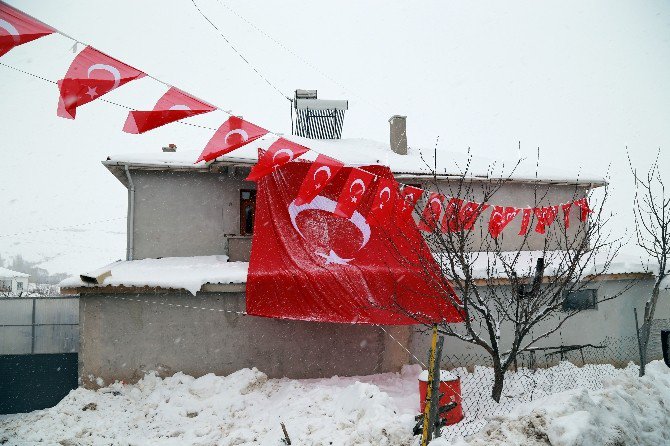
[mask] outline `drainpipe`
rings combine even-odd
[[[133,260],[134,240],[134,211],[135,191],[134,184],[131,177],[129,169],[127,163],[125,166],[125,170],[129,185],[128,188],[128,205],[127,228],[127,251],[126,260]]]

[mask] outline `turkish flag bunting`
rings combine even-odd
[[[195,163],[202,161],[210,161],[239,148],[267,134],[267,130],[246,121],[239,117],[232,116],[224,122],[214,134]]]
[[[324,155],[320,154],[312,164],[310,168],[303,180],[295,200],[297,205],[302,205],[311,202],[332,180],[337,173],[344,165],[339,161]]]
[[[71,119],[75,119],[77,107],[84,105],[133,80],[144,77],[144,73],[88,46],[77,55],[71,64],[63,80],[58,81],[60,95],[57,115],[61,117]]]
[[[530,226],[530,223],[533,209],[531,208],[525,208],[523,209],[522,210],[523,214],[522,215],[522,220],[519,234],[517,234],[521,236],[527,234]]]
[[[409,216],[416,205],[416,204],[421,197],[424,191],[417,187],[409,185],[405,185],[402,189],[399,198],[399,204],[398,206],[400,214],[399,215]]]
[[[570,211],[573,203],[571,202],[569,203],[563,204],[562,203],[561,208],[563,212],[563,216],[564,226],[567,230],[570,226]]]
[[[590,208],[588,204],[587,198],[583,198],[578,200],[574,201],[574,204],[578,206],[580,209],[580,221],[584,222],[585,221],[587,220],[588,216],[589,213],[593,212]]]
[[[260,155],[257,163],[252,168],[250,173],[246,179],[248,181],[256,181],[281,166],[297,158],[311,150],[306,147],[283,138],[279,138],[265,151]]]
[[[442,232],[455,232],[468,230],[472,230],[476,221],[483,211],[487,209],[490,205],[469,201],[465,202],[464,200],[457,198],[451,198],[447,204],[444,217],[442,223]]]
[[[132,134],[140,134],[164,125],[189,117],[213,111],[216,107],[196,99],[189,95],[172,86],[157,102],[152,111],[133,111],[129,112],[123,131]]]
[[[0,4],[0,56],[5,54],[15,47],[24,44],[55,32],[56,30],[38,21],[1,1]]]
[[[364,194],[356,212],[349,218],[336,215],[337,200],[355,168],[346,167],[309,203],[297,204],[295,197],[304,177],[312,178],[314,169],[307,163],[289,163],[279,170],[258,180],[254,233],[246,292],[246,312],[251,315],[287,319],[355,324],[403,324],[461,322],[462,314],[455,305],[458,301],[450,285],[442,275],[436,262],[412,219],[387,219],[379,226],[372,226],[365,216],[369,214],[375,194]],[[365,170],[393,182],[391,171],[384,166],[366,166]]]
[[[377,181],[377,186],[371,208],[367,218],[370,223],[378,226],[391,218],[394,207],[398,200],[398,184],[394,179],[386,178],[379,178]]]
[[[432,192],[429,197],[418,224],[418,228],[423,231],[431,232],[436,230],[443,210],[444,205],[443,202],[445,198],[441,193]]]
[[[537,219],[537,223],[535,229],[536,232],[543,234],[546,232],[546,227],[551,225],[555,220],[558,214],[558,206],[557,205],[553,206],[549,206],[540,208],[534,208],[533,211]]]
[[[335,210],[335,214],[347,218],[351,217],[356,209],[360,204],[362,198],[370,184],[374,180],[375,175],[358,168],[352,168],[348,177],[338,198],[338,202]]]
[[[492,238],[497,238],[502,233],[504,229],[522,210],[518,208],[512,207],[494,206],[491,213],[488,230]]]

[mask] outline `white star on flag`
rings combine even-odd
[[[98,95],[96,89],[98,88],[96,87],[88,87],[87,86],[88,90],[86,94],[90,96],[92,100],[95,96],[97,96]]]

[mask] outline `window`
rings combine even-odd
[[[0,280],[0,291],[11,291],[11,280]]]
[[[16,287],[17,291],[19,291],[23,290],[23,282],[19,281],[16,282]]]
[[[240,190],[240,235],[253,235],[253,228],[255,212],[256,196],[256,190]]]
[[[582,310],[591,309],[597,309],[596,289],[584,289],[586,290],[570,291],[565,291],[563,295],[564,296],[563,307],[564,311]]]

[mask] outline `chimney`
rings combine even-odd
[[[407,155],[407,145],[406,122],[406,116],[394,115],[389,119],[390,127],[390,147],[393,152],[400,155]]]

